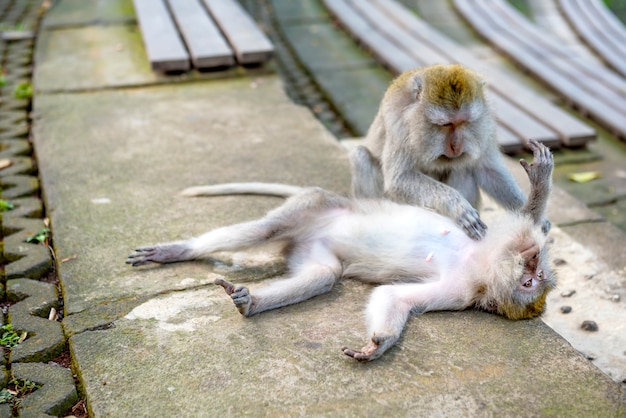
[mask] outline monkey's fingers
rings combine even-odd
[[[235,285],[231,283],[222,279],[216,279],[214,282],[215,285],[218,285],[223,287],[225,291],[228,295],[232,295],[235,291]]]
[[[483,238],[486,234],[487,230],[487,226],[479,217],[477,211],[471,212],[465,212],[457,219],[457,223],[462,227],[468,236],[474,240],[479,240]]]
[[[153,258],[155,251],[155,247],[142,247],[134,250],[134,252],[129,255],[124,263],[134,266],[133,267],[150,264],[155,262]]]

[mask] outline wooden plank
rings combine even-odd
[[[373,4],[394,21],[388,25],[401,27],[421,44],[419,49],[414,48],[419,55],[426,45],[436,49],[448,59],[444,62],[458,62],[481,73],[487,79],[489,88],[524,110],[538,120],[555,131],[565,145],[572,146],[580,146],[597,137],[596,132],[590,126],[557,107],[545,98],[529,89],[517,80],[501,70],[485,61],[481,60],[429,25],[399,3],[393,0],[374,0]]]
[[[560,148],[560,138],[550,129],[539,121],[533,118],[524,111],[514,105],[498,94],[492,94],[490,97],[498,121],[508,129],[524,141],[533,139],[543,143],[551,148]]]
[[[162,0],[134,0],[134,5],[148,58],[154,70],[163,71],[187,71],[190,67],[190,63],[188,54],[166,7]]]
[[[556,65],[560,65],[559,71],[575,82],[580,83],[581,87],[600,98],[611,101],[614,107],[626,114],[626,80],[613,71],[579,56],[575,51],[565,48],[562,42],[550,33],[543,30],[535,25],[508,3],[504,0],[483,0],[475,3],[484,13],[488,13],[492,21],[510,34],[515,36],[518,42],[538,57],[545,59],[551,59]]]
[[[583,80],[571,81],[558,72],[543,59],[538,58],[528,52],[524,44],[520,44],[519,39],[500,24],[488,17],[489,12],[481,6],[482,1],[454,0],[454,4],[479,33],[516,61],[529,70],[537,77],[552,87],[562,95],[572,101],[580,109],[621,137],[626,139],[626,120],[623,114],[615,109],[604,101],[591,95],[580,86]]]
[[[416,60],[390,41],[385,38],[373,28],[367,21],[357,14],[351,6],[344,0],[324,0],[324,3],[331,13],[337,17],[347,31],[369,49],[376,58],[397,73],[402,72],[416,67],[419,65]]]
[[[256,64],[261,63],[270,59],[273,53],[273,46],[269,40],[252,19],[238,3],[234,0],[203,0],[209,12],[224,34],[234,51],[237,61],[241,64]]]
[[[524,145],[518,136],[509,130],[501,124],[497,124],[496,129],[496,133],[498,141],[501,151],[507,154],[515,154],[519,153],[524,149]]]
[[[172,15],[177,24],[189,51],[193,65],[197,68],[207,68],[223,66],[229,66],[235,64],[234,54],[232,50],[218,28],[205,9],[199,2],[199,0],[168,0]]]
[[[626,61],[624,57],[626,54],[626,30],[622,27],[618,26],[619,22],[613,22],[617,20],[598,0],[586,0],[580,1],[566,0],[562,0],[558,3],[563,13],[582,39],[612,67],[623,75],[626,75]]]

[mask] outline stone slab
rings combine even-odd
[[[35,88],[40,91],[94,89],[108,87],[116,87],[152,83],[156,82],[160,77],[151,68],[142,41],[141,34],[137,26],[121,25],[111,25],[109,26],[91,26],[43,31],[38,36],[35,60],[38,64],[35,70],[34,79]]]
[[[65,308],[68,314],[79,312],[97,303],[209,283],[217,277],[206,263],[189,264],[181,270],[174,268],[136,270],[124,265],[125,256],[136,246],[197,235],[215,226],[257,217],[283,201],[276,198],[234,197],[189,199],[177,194],[187,186],[240,180],[270,181],[304,185],[318,185],[334,190],[349,190],[348,160],[340,146],[311,116],[308,110],[294,105],[288,100],[277,77],[254,79],[242,78],[237,80],[100,92],[76,95],[39,95],[35,101],[35,140],[47,210],[53,224],[56,259],[77,257],[60,265],[59,274],[64,288]],[[216,268],[237,275],[251,275],[251,270],[220,266]]]
[[[363,341],[362,307],[370,291],[369,286],[347,281],[338,286],[329,294],[304,303],[246,319],[241,317],[220,288],[210,287],[162,295],[135,308],[106,331],[88,331],[71,337],[72,351],[81,369],[80,376],[86,391],[90,409],[94,416],[123,416],[129,409],[139,416],[156,411],[163,416],[431,416],[436,413],[451,416],[518,416],[522,404],[524,414],[530,416],[619,416],[619,388],[539,321],[510,321],[489,314],[474,312],[429,314],[411,321],[400,343],[381,359],[369,364],[357,363],[341,354],[340,347],[345,344],[358,345]],[[536,364],[548,352],[550,360]]]
[[[52,8],[47,11],[45,19],[42,24],[44,28],[49,29],[71,26],[84,26],[90,24],[105,24],[125,22],[133,22],[135,18],[134,10],[132,0],[92,0],[88,1],[80,0],[56,0]]]

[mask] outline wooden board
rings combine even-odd
[[[571,79],[559,71],[561,67],[553,66],[547,50],[544,55],[539,56],[528,50],[528,43],[527,34],[517,25],[503,17],[494,13],[496,1],[488,1],[454,0],[454,4],[461,13],[473,26],[479,33],[542,81],[556,90],[564,97],[576,105],[582,112],[591,116],[621,138],[626,138],[626,119],[622,109],[614,107],[601,98],[594,95],[584,88],[587,76],[581,73],[578,79]],[[576,63],[572,60],[571,65]]]
[[[419,65],[415,59],[411,57],[404,51],[384,37],[372,27],[367,21],[357,14],[350,4],[344,0],[326,0],[325,4],[333,14],[340,17],[340,19],[347,31],[370,50],[374,56],[394,72],[399,73],[416,67]]]
[[[622,75],[626,75],[626,30],[614,15],[608,10],[604,4],[597,0],[560,0],[559,5],[565,16],[582,39],[606,62]]]
[[[256,24],[240,5],[234,0],[203,0],[209,12],[218,25],[233,49],[237,60],[241,64],[255,64],[263,62],[269,59],[273,53],[273,46],[269,40]]]
[[[136,13],[148,58],[154,70],[163,71],[185,71],[189,70],[190,66],[189,56],[167,9],[163,0],[133,0]]]
[[[183,37],[189,51],[193,65],[197,68],[207,68],[223,66],[229,66],[235,64],[234,53],[223,36],[215,23],[208,14],[205,8],[200,4],[199,0],[168,0],[173,17]]]

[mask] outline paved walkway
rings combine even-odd
[[[622,389],[540,320],[514,322],[480,312],[435,313],[411,320],[399,344],[382,359],[370,364],[359,364],[341,355],[341,345],[359,345],[365,338],[362,311],[372,287],[344,280],[329,295],[248,319],[242,318],[220,288],[210,285],[218,277],[245,283],[272,276],[282,269],[280,262],[263,254],[226,256],[220,263],[201,262],[132,270],[123,261],[135,246],[192,236],[217,226],[257,217],[280,203],[279,199],[241,196],[191,199],[177,195],[186,186],[237,180],[274,181],[348,191],[349,171],[345,152],[306,109],[290,103],[277,76],[264,69],[163,78],[150,70],[128,1],[94,2],[64,0],[47,15],[36,45],[34,139],[48,215],[51,219],[57,260],[69,259],[58,266],[65,304],[64,328],[90,412],[95,416],[421,416],[432,416],[436,412],[454,416],[502,415],[619,416],[626,413]],[[622,280],[619,234],[588,210],[561,190],[555,190],[549,215],[554,222],[555,256],[565,262],[559,280],[580,280],[583,272]],[[523,174],[517,163],[510,163],[521,180]],[[550,304],[559,307],[559,288]]]

